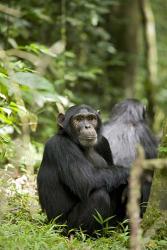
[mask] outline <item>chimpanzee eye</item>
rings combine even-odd
[[[79,122],[83,120],[85,118],[82,116],[76,116],[75,119],[78,123]]]
[[[92,115],[90,115],[86,118],[90,121],[96,120],[96,116]]]
[[[79,122],[81,121],[81,118],[80,117],[76,117],[76,121]]]

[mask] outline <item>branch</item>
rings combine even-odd
[[[15,56],[20,58],[25,59],[31,62],[32,64],[37,65],[39,62],[39,57],[35,55],[34,55],[31,53],[19,50],[20,49],[9,49],[11,50],[7,50],[6,53],[8,56]]]
[[[9,8],[8,6],[1,4],[0,5],[0,12],[2,12],[2,13],[16,17],[20,17],[21,15],[21,14],[20,10],[12,9],[14,8]]]
[[[142,168],[145,169],[155,169],[153,168],[157,169],[160,169],[167,168],[167,159],[152,159],[150,160],[143,160],[141,163]]]
[[[141,181],[140,181],[143,170],[143,168],[141,167],[144,157],[144,153],[143,148],[139,146],[137,149],[137,158],[134,163],[132,167],[131,172],[129,184],[129,189],[130,187],[129,194],[128,209],[128,213],[130,221],[131,232],[130,239],[130,249],[133,250],[141,250],[140,229],[140,212],[139,203],[140,195]]]

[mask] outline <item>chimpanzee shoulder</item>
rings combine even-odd
[[[72,156],[72,155],[81,154],[81,150],[67,135],[61,134],[56,134],[47,141],[45,147],[46,152],[47,150],[48,156],[49,156],[53,159],[59,159],[59,157],[63,160],[62,154],[63,155],[65,156],[69,154]]]

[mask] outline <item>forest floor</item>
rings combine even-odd
[[[27,177],[26,175],[16,178],[12,178],[6,173],[0,173],[1,180],[0,181],[0,249],[5,250],[62,250],[66,249],[75,250],[86,250],[95,249],[106,250],[110,249],[117,250],[124,250],[129,249],[129,232],[127,226],[121,225],[119,229],[112,229],[105,227],[99,232],[96,238],[89,237],[81,231],[75,232],[75,236],[71,237],[63,236],[62,232],[66,225],[57,226],[55,222],[51,223],[46,223],[46,216],[41,211],[38,200],[36,189],[36,176]],[[155,241],[157,240],[151,240],[144,249],[166,250],[165,242]]]

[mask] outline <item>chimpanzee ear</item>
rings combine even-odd
[[[97,110],[98,115],[100,115],[101,114],[100,110]]]
[[[65,118],[65,115],[63,113],[59,113],[58,115],[57,122],[58,120],[58,125],[63,128],[63,122]]]
[[[143,119],[146,119],[147,107],[145,105],[143,108]]]

